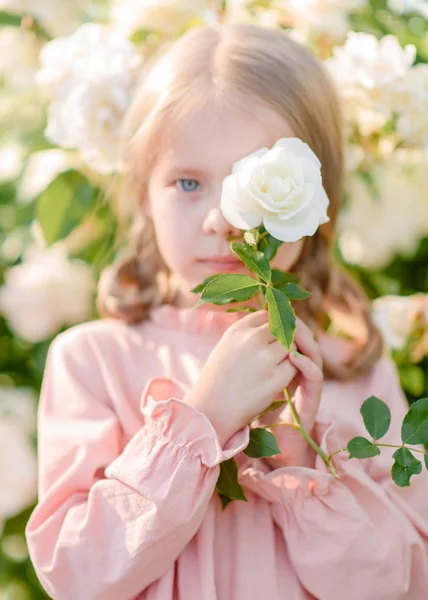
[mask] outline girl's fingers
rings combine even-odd
[[[288,386],[295,376],[299,370],[288,360],[283,360],[277,367],[274,375],[270,383],[272,385],[274,392],[278,392],[279,395],[284,388]]]
[[[275,339],[270,345],[269,343],[268,351],[276,361],[277,365],[280,363],[288,357],[290,351],[286,348],[279,342]]]
[[[266,322],[258,327],[258,334],[260,334],[261,338],[265,343],[270,344],[277,342],[275,337],[270,330],[269,325],[270,324]]]
[[[301,372],[305,379],[309,384],[317,385],[322,384],[324,379],[322,370],[308,357],[303,355],[296,355],[293,351],[289,355],[289,361]]]
[[[323,365],[322,355],[320,347],[309,328],[299,319],[297,319],[296,324],[295,342],[300,352],[310,358],[321,370]]]
[[[235,322],[233,326],[237,329],[248,327],[258,327],[268,322],[268,312],[265,310],[259,310],[257,311],[246,315],[241,319]]]
[[[320,368],[307,357],[303,356],[297,356],[293,353],[289,354],[289,362],[295,366],[301,374],[300,383],[294,395],[296,409],[305,428],[312,428],[316,418],[320,404],[323,385],[323,374]]]

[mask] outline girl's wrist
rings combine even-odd
[[[227,442],[239,428],[238,426],[235,427],[232,422],[226,423],[224,419],[222,419],[218,413],[218,409],[216,410],[212,402],[207,401],[207,399],[200,395],[192,391],[186,397],[186,403],[194,408],[207,417],[215,430],[221,447],[223,448]]]

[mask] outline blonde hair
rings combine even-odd
[[[147,194],[147,183],[162,141],[173,125],[213,98],[219,105],[238,106],[240,110],[257,110],[258,106],[273,109],[291,128],[295,134],[309,145],[321,161],[323,184],[330,200],[329,222],[321,227],[314,236],[306,238],[301,255],[292,270],[301,278],[302,285],[313,293],[308,300],[296,303],[295,311],[317,335],[330,324],[339,324],[341,330],[352,340],[353,356],[345,362],[336,362],[324,355],[325,376],[340,379],[351,379],[368,370],[382,354],[381,335],[372,321],[369,300],[355,281],[333,262],[332,252],[335,225],[342,198],[343,157],[340,107],[332,84],[320,61],[307,49],[293,40],[283,31],[248,25],[224,25],[191,29],[151,64],[124,122],[124,170],[119,200],[121,208],[127,207],[135,217],[132,254],[107,269],[100,281],[98,307],[101,315],[135,322],[146,318],[149,307],[172,300],[172,293],[168,286],[168,270],[157,250],[151,222],[144,215],[143,207]]]

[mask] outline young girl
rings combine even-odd
[[[55,600],[259,600],[344,600],[423,600],[428,591],[428,484],[426,474],[413,478],[410,488],[400,489],[390,480],[391,452],[363,462],[338,453],[334,458],[339,477],[334,478],[298,433],[288,426],[274,428],[282,454],[268,459],[252,459],[243,453],[249,441],[249,423],[277,398],[289,384],[302,421],[323,449],[332,453],[364,430],[359,408],[372,393],[389,403],[394,420],[384,442],[400,444],[400,425],[407,408],[392,361],[381,357],[381,339],[371,320],[369,304],[362,291],[333,264],[330,251],[342,189],[342,141],[338,103],[323,67],[311,53],[279,31],[251,26],[202,27],[185,35],[152,67],[129,113],[123,199],[132,206],[135,221],[135,254],[109,270],[101,280],[99,306],[104,319],[71,328],[57,337],[49,352],[39,410],[40,500],[26,528],[29,548],[39,579]],[[299,315],[294,346],[299,353],[287,352],[269,331],[266,311],[233,314],[207,304],[190,311],[198,298],[189,291],[214,272],[246,272],[230,253],[229,237],[243,235],[226,221],[219,208],[222,182],[237,160],[262,147],[271,147],[280,137],[297,137],[309,144],[323,165],[323,183],[330,200],[329,219],[313,236],[282,245],[274,265],[297,274],[313,296],[296,306]],[[215,489],[221,463],[233,457],[237,460],[239,479],[249,501],[232,501],[224,511]],[[279,408],[250,426],[289,420],[288,412]],[[348,336],[325,334],[328,323]]]

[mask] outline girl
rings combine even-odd
[[[389,403],[394,421],[385,442],[399,443],[399,426],[407,408],[392,361],[381,357],[381,340],[370,318],[369,303],[359,288],[331,263],[333,232],[342,191],[342,143],[338,103],[323,67],[310,53],[281,32],[252,26],[203,27],[184,36],[151,69],[129,112],[123,199],[131,204],[137,221],[135,254],[108,271],[101,280],[99,306],[104,319],[74,327],[57,337],[49,352],[39,411],[40,500],[26,528],[30,553],[42,585],[55,600],[255,600],[262,597],[272,600],[389,600],[425,598],[428,587],[428,488],[426,476],[416,477],[409,489],[398,488],[390,478],[391,454],[364,461],[348,460],[342,452],[334,457],[339,476],[335,479],[297,433],[287,426],[274,428],[282,453],[269,459],[251,459],[242,452],[249,442],[249,424],[290,384],[301,419],[323,449],[332,452],[364,432],[359,407],[373,393]],[[244,270],[229,253],[229,237],[243,235],[228,224],[219,209],[221,185],[236,160],[289,135],[307,142],[323,164],[323,183],[330,200],[329,221],[312,237],[281,245],[275,265],[297,274],[313,296],[300,304],[295,343],[298,353],[287,352],[270,333],[265,310],[245,315],[209,305],[190,311],[197,299],[189,290],[215,272]],[[248,502],[234,501],[223,511],[215,489],[220,463],[235,456]],[[289,420],[288,412],[279,410],[259,420],[265,425]],[[347,333],[347,339],[325,334],[329,322]]]

